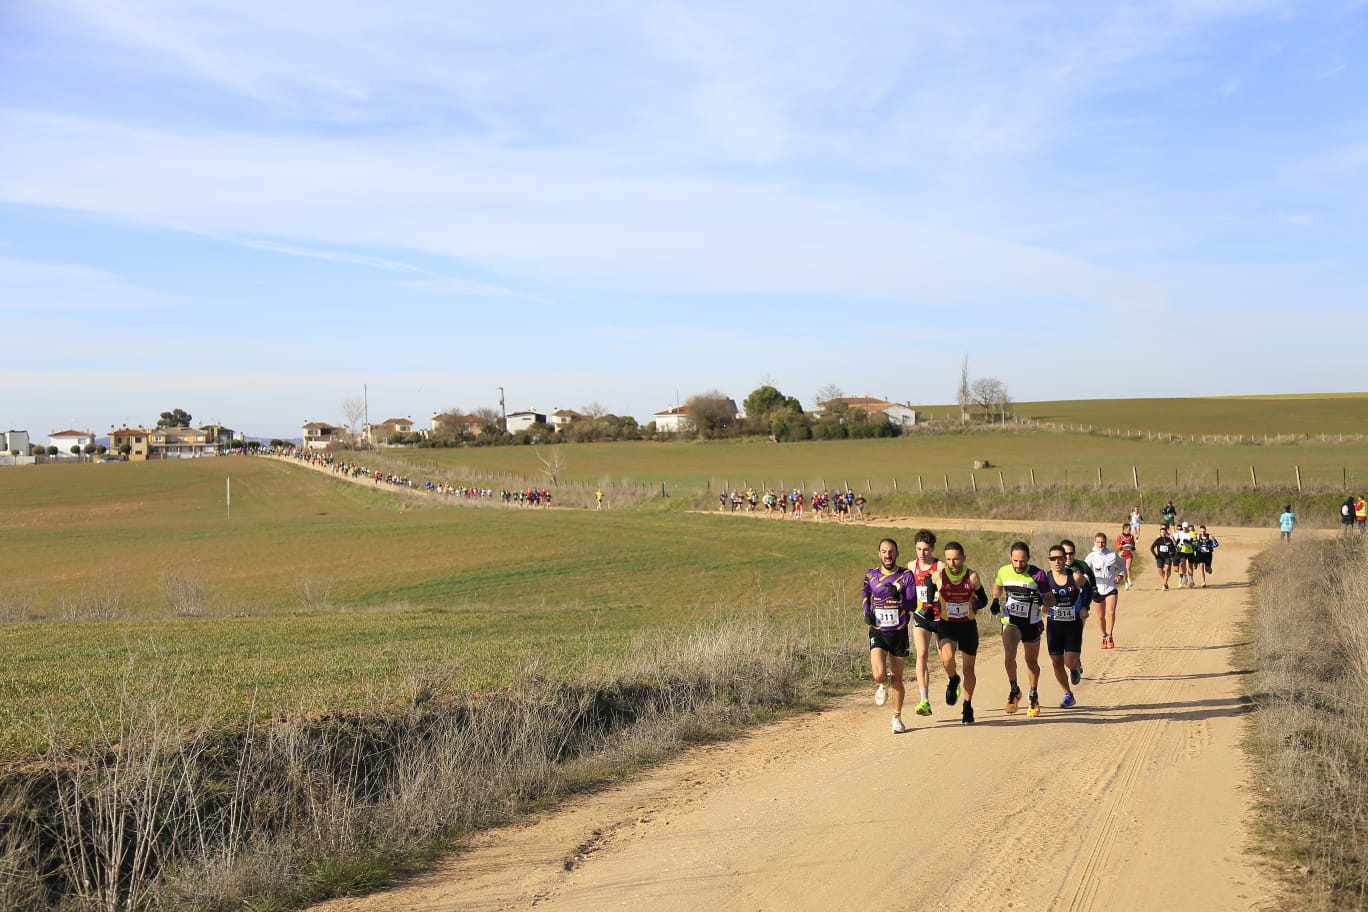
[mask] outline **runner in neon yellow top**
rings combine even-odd
[[[992,614],[1002,614],[1004,662],[1010,686],[1005,712],[1016,713],[1021,694],[1017,681],[1017,650],[1019,644],[1024,652],[1028,675],[1028,716],[1040,716],[1038,689],[1040,670],[1038,659],[1041,635],[1044,627],[1041,608],[1054,606],[1054,596],[1045,571],[1031,564],[1029,547],[1023,540],[1012,543],[1010,551],[1011,563],[1000,568],[995,579],[993,590]]]

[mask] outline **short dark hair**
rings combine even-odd
[[[914,540],[914,544],[921,543],[925,543],[934,548],[937,538],[935,533],[926,529],[922,529],[917,532]]]
[[[1009,550],[1011,552],[1021,551],[1025,553],[1028,558],[1030,555],[1030,547],[1026,542],[1018,540],[1020,541],[1013,542]]]
[[[892,545],[894,549],[900,550],[900,549],[896,540],[891,538],[882,538],[879,543],[881,549],[883,544],[887,543]]]
[[[1071,540],[1067,539],[1063,539],[1059,544],[1067,550],[1076,550],[1076,544]]]
[[[963,556],[965,554],[965,550],[962,544],[957,541],[951,541],[944,544],[942,551],[947,552],[952,550],[960,552]]]

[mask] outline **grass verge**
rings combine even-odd
[[[1287,887],[1284,908],[1300,912],[1368,909],[1368,705],[1361,696],[1368,692],[1368,622],[1361,609],[1368,600],[1368,553],[1359,539],[1303,542],[1272,549],[1255,561],[1254,666],[1257,670],[1253,695],[1258,707],[1247,743],[1262,788],[1257,797],[1262,814],[1256,833],[1257,847],[1271,859]]]
[[[159,672],[131,670],[98,738],[77,745],[54,727],[51,749],[42,761],[10,766],[0,778],[0,908],[29,911],[70,909],[270,910],[296,908],[324,897],[377,889],[451,847],[473,829],[507,821],[566,794],[582,791],[671,754],[682,745],[720,737],[747,723],[812,704],[831,688],[853,682],[865,665],[847,605],[835,600],[805,624],[772,625],[763,619],[738,619],[674,637],[643,637],[617,662],[568,681],[553,681],[533,658],[522,663],[511,686],[487,695],[442,692],[445,669],[414,669],[410,700],[364,711],[338,708],[306,716],[227,727],[184,715],[176,691],[195,683]]]

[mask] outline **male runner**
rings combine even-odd
[[[929,674],[928,657],[930,642],[936,631],[937,605],[932,602],[927,586],[927,581],[933,573],[938,573],[944,566],[933,554],[936,541],[935,532],[924,529],[917,532],[914,543],[917,556],[908,569],[916,579],[916,599],[911,628],[920,698],[915,710],[918,715],[927,716],[933,714],[929,698]]]
[[[1195,545],[1195,539],[1189,523],[1185,520],[1179,526],[1178,531],[1171,533],[1177,548],[1176,561],[1178,566],[1179,580],[1179,587],[1193,588],[1193,574],[1196,550]]]
[[[1098,606],[1098,613],[1102,634],[1101,649],[1114,649],[1114,631],[1117,601],[1119,597],[1118,585],[1126,576],[1125,562],[1117,553],[1107,548],[1107,535],[1103,532],[1097,532],[1094,538],[1094,547],[1084,560],[1093,572],[1095,587],[1092,597],[1093,604]]]
[[[1198,533],[1194,542],[1196,550],[1195,557],[1195,566],[1201,569],[1203,578],[1202,587],[1206,588],[1208,575],[1212,573],[1213,552],[1219,546],[1219,542],[1211,536],[1204,525],[1199,525]]]
[[[940,655],[948,680],[945,697],[946,704],[953,706],[959,696],[963,695],[962,724],[975,724],[972,699],[976,684],[975,663],[979,639],[976,612],[987,605],[988,600],[978,573],[966,567],[964,548],[959,542],[948,542],[944,548],[944,568],[928,580],[928,594],[938,605],[936,626]],[[956,671],[955,657],[957,649],[963,656],[963,680]]]
[[[909,652],[908,623],[916,584],[911,572],[897,564],[899,549],[895,540],[886,537],[879,544],[879,566],[866,572],[862,587],[862,603],[865,619],[869,626],[869,639],[872,676],[877,683],[874,699],[876,706],[886,704],[889,690],[894,694],[892,730],[896,735],[907,731],[901,717],[905,694],[903,679],[906,658]]]
[[[1296,523],[1296,517],[1289,503],[1279,518],[1280,533],[1282,542],[1289,542],[1292,533]]]
[[[1096,588],[1096,581],[1091,567],[1085,562],[1075,557],[1076,547],[1073,541],[1068,539],[1064,539],[1059,543],[1065,554],[1065,568],[1084,576],[1086,585],[1083,595],[1084,603],[1090,605]],[[1083,672],[1081,662],[1070,671],[1072,683],[1076,685],[1080,682]]]
[[[1120,553],[1125,563],[1125,579],[1124,588],[1128,590],[1132,587],[1132,571],[1133,557],[1136,545],[1136,539],[1130,523],[1123,523],[1115,544],[1116,551]]]
[[[1162,581],[1164,590],[1169,590],[1169,580],[1171,576],[1173,562],[1176,556],[1176,544],[1169,534],[1169,528],[1166,524],[1160,526],[1160,534],[1151,545],[1150,550],[1156,561],[1157,570]]]
[[[996,574],[993,591],[994,598],[989,610],[995,615],[1002,613],[1002,638],[1004,650],[1004,665],[1011,686],[1005,708],[1006,713],[1016,713],[1022,693],[1017,681],[1017,652],[1019,644],[1024,654],[1028,675],[1028,716],[1035,717],[1040,715],[1038,692],[1039,672],[1038,655],[1043,625],[1041,607],[1053,607],[1054,599],[1045,571],[1029,563],[1029,545],[1017,540],[1010,548],[1010,563],[1001,567]]]
[[[1081,676],[1074,673],[1081,670],[1080,658],[1085,624],[1088,616],[1088,602],[1086,578],[1082,573],[1071,570],[1065,565],[1066,558],[1062,545],[1053,545],[1049,552],[1049,582],[1054,595],[1054,606],[1048,610],[1046,631],[1047,649],[1056,678],[1065,693],[1060,706],[1067,709],[1077,704],[1070,684],[1077,684]]]

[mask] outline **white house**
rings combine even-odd
[[[689,416],[687,405],[682,405],[652,414],[652,420],[655,424],[658,433],[686,433],[693,430],[693,423]]]
[[[307,422],[302,427],[303,448],[310,450],[324,450],[331,444],[338,441],[345,441],[347,437],[346,429],[320,422]]]
[[[577,421],[584,420],[586,416],[574,410],[568,409],[556,409],[550,415],[550,423],[554,426],[557,431],[562,431],[568,428],[572,424]]]
[[[0,431],[0,454],[7,454],[12,451],[21,456],[29,456],[31,452],[31,445],[28,431],[8,430],[10,431]]]
[[[95,434],[88,430],[84,431],[69,429],[62,431],[50,433],[48,446],[55,446],[60,454],[70,454],[72,446],[77,446],[83,449],[88,445],[93,445],[95,441]]]
[[[510,434],[529,429],[539,425],[544,425],[548,424],[546,415],[532,410],[512,412],[507,415],[506,429]]]

